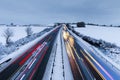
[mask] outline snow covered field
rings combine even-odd
[[[30,37],[27,38],[26,35],[27,37],[26,28],[28,27],[22,26],[0,26],[0,52],[1,50],[0,59],[1,59],[5,57],[12,52],[13,52],[18,49],[20,48],[17,48],[21,46],[20,45],[22,46],[23,45],[35,39],[36,38],[38,38],[34,36],[36,36],[37,36],[38,33],[38,35],[38,37],[43,34],[46,32],[41,33],[39,33],[48,27],[38,27],[34,26],[36,27],[32,26],[31,26],[33,34],[34,33],[37,33],[37,34],[36,35],[34,34]],[[7,47],[5,46],[6,42],[5,43],[6,40],[4,36],[4,32],[8,27],[13,33],[13,37],[12,35],[11,39],[14,43],[15,41],[14,45],[10,46],[12,47]],[[15,45],[16,43],[16,47]],[[32,38],[33,36],[33,39]],[[16,41],[18,42],[15,42]]]
[[[82,34],[92,37],[96,39],[101,39],[105,41],[113,43],[120,47],[120,28],[112,27],[104,27],[94,26],[86,25],[86,28],[75,28],[76,31],[81,33]]]
[[[22,27],[18,26],[14,27],[0,26],[0,43],[5,44],[5,37],[3,35],[4,31],[8,28],[10,28],[13,32],[13,37],[10,38],[12,39],[10,40],[15,41],[26,36],[27,35],[25,29],[28,27]],[[32,28],[33,33],[36,33],[41,31],[46,28],[48,27],[36,27],[32,26],[31,28]]]

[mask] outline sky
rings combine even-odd
[[[74,22],[83,21],[87,23],[89,22],[90,23],[107,24],[111,24],[120,25],[120,0],[0,0],[0,24],[4,24],[2,23],[8,24],[12,23],[19,24],[50,24],[58,22]]]

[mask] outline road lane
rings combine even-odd
[[[87,68],[83,62],[82,58],[77,55],[78,54],[74,47],[74,41],[73,37],[70,36],[69,33],[64,30],[63,31],[63,36],[66,48],[70,63],[73,75],[74,79],[77,80],[89,80],[90,79],[91,80],[95,78],[92,76]]]

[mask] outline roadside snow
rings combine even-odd
[[[37,27],[31,26],[31,27],[33,31],[33,33],[37,33],[45,29],[45,28],[49,28],[44,26],[42,27]]]
[[[120,28],[116,27],[104,27],[94,26],[86,25],[86,27],[84,28],[75,28],[76,31],[87,36],[94,37],[92,38],[98,39],[102,39],[102,40],[116,44],[118,46],[120,46],[120,34],[119,36],[120,32]]]

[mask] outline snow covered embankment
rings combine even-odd
[[[120,53],[120,47],[119,47],[116,45],[112,43],[104,41],[105,40],[100,39],[96,39],[89,36],[84,35],[74,30],[71,31],[76,34],[76,35],[80,37],[87,42],[92,45],[98,48],[103,52],[107,54],[111,53],[118,54]]]
[[[1,51],[0,56],[1,54],[0,59],[1,59],[5,57],[9,54],[15,51],[16,50],[20,49],[18,48],[34,40],[42,35],[47,32],[51,30],[51,28],[47,28],[42,31],[38,33],[35,33],[28,37],[27,36],[18,40],[14,42],[9,46],[7,47],[4,45],[0,44],[0,53]],[[25,33],[24,35],[26,35]]]

